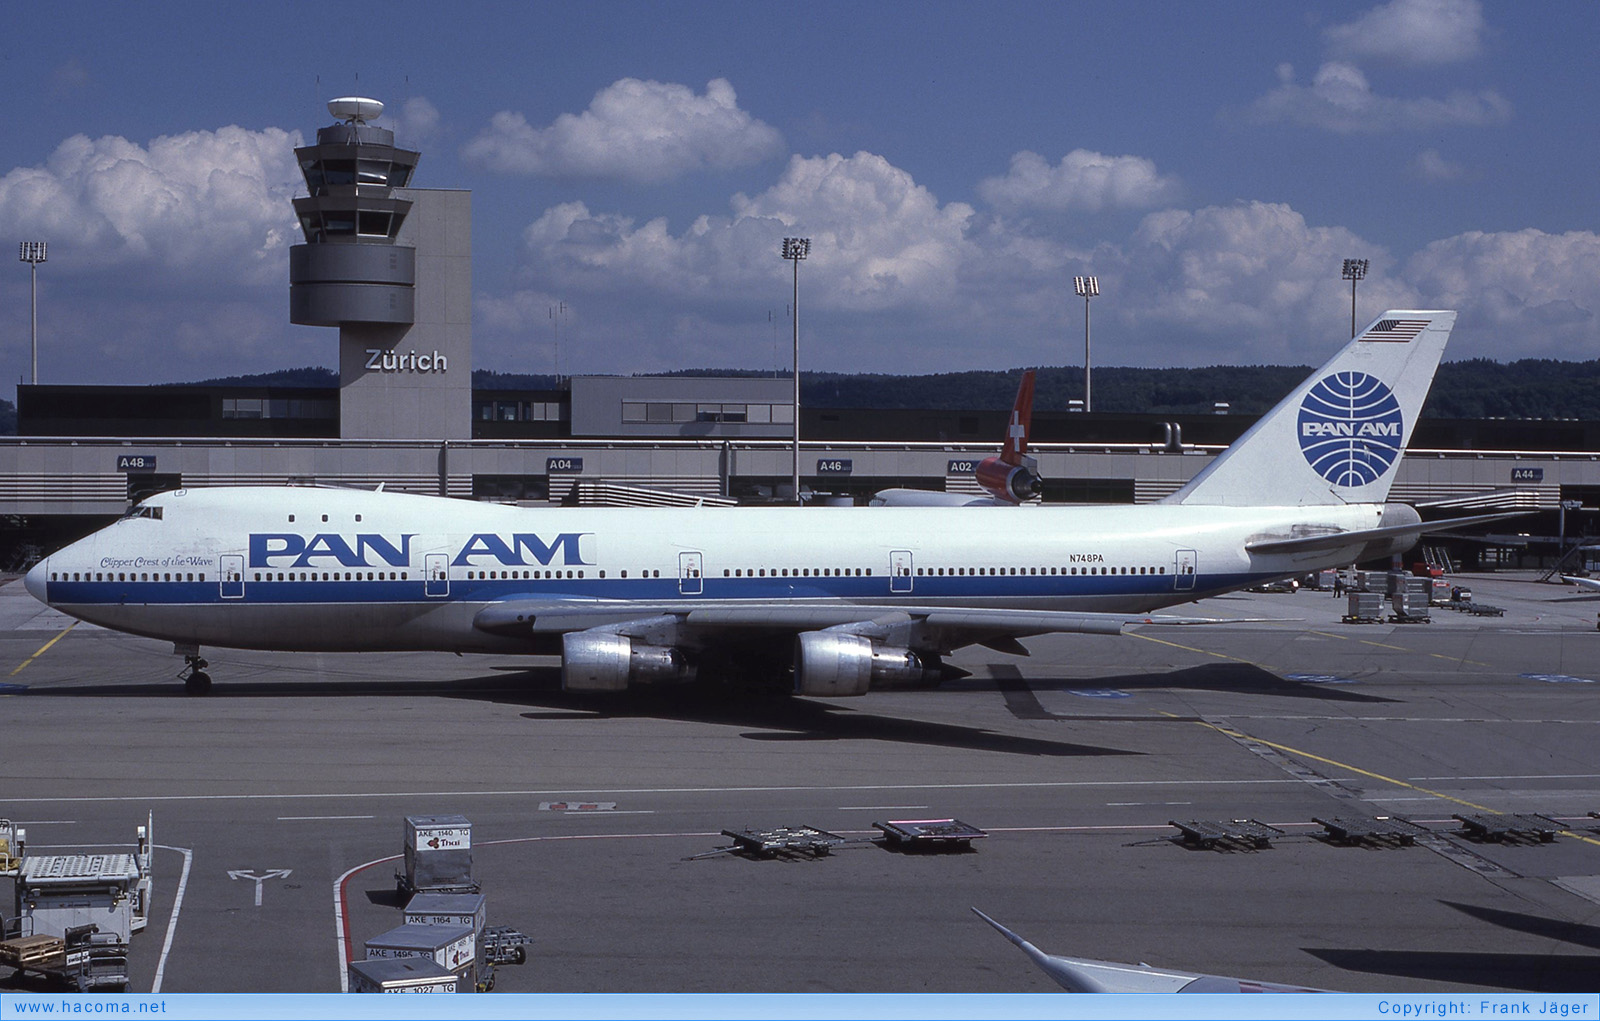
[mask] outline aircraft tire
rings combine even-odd
[[[195,670],[185,680],[186,693],[197,696],[208,694],[211,687],[211,679],[208,674],[203,671]]]

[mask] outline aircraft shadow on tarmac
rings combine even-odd
[[[1037,705],[1033,692],[1047,691],[1118,695],[1151,690],[1194,690],[1304,698],[1334,702],[1371,703],[1391,703],[1397,700],[1352,690],[1344,685],[1315,683],[1285,679],[1254,665],[1242,663],[1200,665],[1165,672],[1103,676],[1087,682],[1082,678],[1023,677],[1015,664],[994,664],[989,667],[993,682],[1006,697],[1013,711],[1023,716],[1023,705],[1031,699]],[[1049,713],[1040,707],[1036,713],[1029,709],[1025,718],[1074,719],[1074,716]],[[980,678],[967,678],[960,683],[970,688],[984,685]]]
[[[543,708],[549,711],[521,713],[526,720],[648,718],[721,724],[755,729],[742,735],[753,742],[875,740],[1026,755],[1075,757],[1143,754],[1136,751],[1005,734],[978,728],[877,715],[847,705],[794,698],[777,692],[752,693],[688,686],[606,693],[570,693],[561,691],[559,667],[505,666],[488,675],[445,680],[242,680],[218,682],[199,704],[220,699],[401,696],[414,698],[447,697]],[[140,698],[189,698],[175,681],[31,687],[21,697]]]
[[[1476,986],[1488,986],[1544,993],[1593,993],[1597,966],[1593,954],[1497,953],[1324,949],[1304,948],[1309,953],[1337,967],[1348,970]],[[1448,901],[1439,902],[1470,916],[1507,929],[1600,951],[1600,927],[1517,912],[1512,912]]]
[[[1591,955],[1566,955],[1429,951],[1396,951],[1305,948],[1307,952],[1338,968],[1365,973],[1423,979],[1465,986],[1523,990],[1542,993],[1593,993],[1595,981],[1595,958]]]
[[[795,698],[779,693],[738,693],[694,687],[631,691],[613,694],[570,693],[560,691],[556,668],[526,670],[527,675],[549,674],[550,680],[544,687],[531,683],[519,686],[514,697],[494,700],[546,706],[552,713],[529,712],[521,714],[527,719],[570,718],[575,710],[598,718],[652,718],[759,728],[740,735],[752,741],[784,742],[874,740],[1029,755],[1076,757],[1143,754],[1135,751],[1005,734],[980,728],[878,715],[846,704]]]

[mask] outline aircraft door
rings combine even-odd
[[[913,589],[913,556],[911,552],[902,550],[890,552],[890,593],[911,593]]]
[[[442,598],[449,596],[448,555],[441,553],[430,553],[425,555],[425,596],[431,598]]]
[[[1197,571],[1197,554],[1195,550],[1189,549],[1176,550],[1174,578],[1174,587],[1176,591],[1194,590]]]
[[[680,595],[698,595],[703,594],[702,553],[697,551],[680,552]]]
[[[219,560],[220,597],[224,599],[242,599],[244,595],[244,557],[240,555],[220,555]]]

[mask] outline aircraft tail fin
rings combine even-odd
[[[1035,378],[1035,370],[1027,369],[1023,373],[1009,422],[1002,453],[1000,459],[1002,463],[1015,466],[1024,464],[1031,423]]]
[[[1455,320],[1456,311],[1391,310],[1384,313],[1279,403],[1186,485],[1161,502],[1165,503],[1238,506],[1384,503]]]

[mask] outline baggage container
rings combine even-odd
[[[1381,620],[1383,615],[1383,596],[1376,592],[1361,591],[1348,593],[1348,611],[1345,621],[1354,622]]]
[[[350,962],[348,972],[348,992],[353,993],[453,994],[458,991],[460,980],[457,975],[428,958],[410,957],[406,958],[384,958]]]
[[[404,863],[403,886],[412,892],[478,892],[472,876],[471,823],[462,815],[435,815],[431,816],[407,816],[404,821]]]
[[[1396,617],[1409,621],[1421,621],[1430,619],[1430,600],[1427,593],[1405,591],[1394,594],[1391,598],[1391,604]]]
[[[452,926],[407,924],[391,929],[365,942],[367,960],[415,958],[427,958],[454,973],[473,964],[476,959],[477,935],[471,926]]]
[[[486,897],[481,894],[461,894],[419,893],[413,896],[403,911],[404,921],[407,925],[426,925],[430,926],[449,925],[471,927],[476,935],[481,936],[486,925]]]

